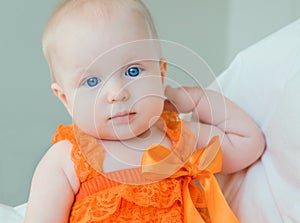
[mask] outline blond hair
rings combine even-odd
[[[63,22],[63,18],[76,13],[76,15],[82,13],[87,10],[89,11],[88,15],[93,17],[108,18],[112,15],[114,10],[123,9],[132,9],[136,10],[143,15],[151,32],[151,39],[158,39],[158,35],[156,30],[152,16],[148,9],[145,5],[141,0],[66,0],[61,3],[53,13],[49,19],[44,31],[42,39],[42,47],[44,55],[48,63],[51,75],[52,82],[56,82],[55,74],[56,72],[54,65],[53,59],[53,50],[56,41],[55,35],[55,31],[59,24]]]

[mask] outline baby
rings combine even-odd
[[[63,104],[73,119],[73,124],[69,126],[59,126],[53,138],[53,145],[40,162],[34,174],[25,223],[94,222],[238,222],[225,201],[213,175],[217,172],[232,173],[247,167],[258,159],[264,150],[265,142],[261,131],[252,119],[234,104],[216,92],[195,87],[172,88],[165,85],[167,62],[162,56],[156,30],[150,14],[144,4],[138,0],[67,0],[54,13],[47,24],[43,38],[43,49],[52,74],[52,90]],[[186,122],[178,118],[178,113],[188,113],[192,112],[194,121]],[[194,183],[194,179],[198,180],[198,186]]]

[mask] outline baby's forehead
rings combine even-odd
[[[74,36],[85,33],[88,38],[92,35],[87,36],[86,29],[92,30],[90,28],[101,23],[110,24],[109,21],[115,20],[117,24],[120,19],[129,18],[127,17],[120,17],[120,15],[128,15],[131,21],[140,21],[134,24],[136,30],[143,30],[147,28],[147,38],[153,39],[157,39],[157,33],[150,13],[143,3],[139,0],[68,0],[63,3],[53,14],[49,20],[44,33],[42,42],[44,54],[50,66],[53,77],[56,75],[58,67],[63,64],[63,60],[60,60],[63,56],[65,52],[72,51],[72,43],[67,40],[74,40]],[[130,32],[130,26],[128,29],[125,20],[123,23],[126,28],[127,32]],[[98,34],[101,33],[101,29],[97,29]]]
[[[43,37],[43,47],[46,51],[49,45],[50,48],[52,40],[56,41],[55,40],[55,34],[62,24],[64,24],[66,21],[75,23],[78,21],[86,20],[88,21],[92,20],[97,21],[104,21],[113,17],[120,13],[135,14],[139,14],[147,24],[146,24],[150,29],[152,38],[158,38],[156,30],[153,21],[152,17],[146,6],[139,0],[68,0],[63,3],[52,15],[47,23]]]
[[[147,28],[149,34],[150,34],[149,38],[157,39],[157,34],[152,21],[152,18],[147,16],[147,12],[143,10],[143,7],[136,3],[140,1],[124,0],[77,0],[66,1],[70,4],[65,4],[55,12],[50,20],[48,25],[44,34],[43,42],[47,45],[47,42],[54,43],[60,40],[62,36],[66,36],[70,34],[69,31],[74,32],[74,28],[82,28],[82,26],[91,26],[99,24],[104,23],[109,25],[112,20],[118,21],[125,19],[120,15],[128,15],[125,17],[140,21],[136,25],[138,24],[140,28]],[[130,27],[126,30],[130,33]],[[135,4],[128,4],[131,3],[135,2]]]
[[[68,15],[55,29],[53,41],[53,48],[57,48],[57,52],[59,52],[63,49],[64,51],[72,48],[76,48],[80,49],[84,46],[92,49],[101,48],[101,53],[105,53],[107,50],[115,52],[122,53],[124,50],[128,52],[128,48],[132,48],[132,51],[137,51],[141,52],[144,48],[144,47],[149,45],[148,41],[141,42],[141,40],[150,39],[154,39],[151,30],[148,25],[146,20],[141,13],[134,11],[128,14],[126,11],[114,12],[110,16],[92,15],[87,11],[80,13],[73,13]],[[118,46],[118,50],[114,49]]]

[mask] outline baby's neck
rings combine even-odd
[[[154,125],[153,127],[143,133],[137,137],[122,141],[116,141],[102,140],[98,142],[103,145],[105,152],[103,163],[103,172],[110,172],[125,169],[135,168],[140,167],[141,162],[144,152],[150,145],[157,144],[161,144],[168,148],[171,148],[171,142],[163,131]]]

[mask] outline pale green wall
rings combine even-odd
[[[300,0],[230,0],[227,2],[230,3],[227,21],[228,27],[227,25],[226,40],[227,38],[226,49],[225,64],[227,64],[231,61],[238,51],[258,41],[289,23],[300,17]]]
[[[27,1],[18,0],[16,1],[2,1],[0,8],[0,39],[0,70],[1,74],[0,83],[0,99],[1,103],[0,112],[0,188],[0,203],[4,203],[12,205],[18,204],[23,202],[27,199],[31,178],[35,167],[38,161],[47,150],[51,144],[51,135],[57,125],[60,121],[67,122],[66,113],[50,91],[50,81],[48,67],[42,55],[41,48],[41,37],[44,25],[51,11],[55,7],[56,1],[25,0]]]
[[[153,15],[161,39],[174,41],[191,49],[201,56],[208,63],[215,73],[221,72],[224,68],[224,63],[226,51],[226,34],[229,5],[227,1],[213,0],[190,0],[186,1],[178,0],[147,0],[149,1],[144,1],[150,9]],[[178,78],[181,83],[188,83],[184,79],[180,79],[181,77],[185,78],[186,76],[179,75]],[[205,78],[200,80],[202,83],[207,84]],[[174,75],[171,71],[170,74]]]
[[[71,121],[62,106],[50,91],[50,81],[48,68],[42,55],[40,40],[46,20],[56,4],[57,0],[32,0],[20,1],[2,1],[0,9],[0,69],[1,75],[0,84],[0,181],[0,203],[14,205],[25,202],[28,196],[31,178],[36,165],[51,144],[51,136],[58,123],[67,123]],[[192,49],[206,60],[213,70],[218,74],[227,66],[235,53],[269,33],[283,26],[299,16],[300,9],[298,0],[270,0],[266,1],[238,0],[144,0],[152,12],[162,39],[178,42]],[[185,80],[177,80],[182,83],[186,83]]]

